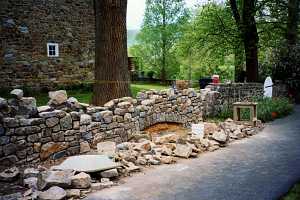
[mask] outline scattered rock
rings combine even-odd
[[[117,169],[110,169],[112,170],[107,170],[100,173],[101,177],[106,178],[111,178],[119,176]]]
[[[23,90],[19,89],[15,89],[11,91],[10,94],[14,96],[13,97],[20,100],[24,95],[24,94]]]
[[[212,123],[206,122],[204,124],[204,134],[207,135],[212,134],[218,131],[218,125],[217,127],[216,123]]]
[[[173,133],[165,135],[162,136],[159,136],[155,138],[155,143],[158,144],[171,143],[173,143],[171,142],[176,143],[179,138],[179,136]]]
[[[94,190],[101,190],[105,188],[109,188],[113,186],[115,184],[111,181],[109,181],[107,182],[93,183],[91,185],[91,189]]]
[[[97,144],[97,152],[102,155],[104,155],[111,156],[111,157],[115,156],[116,152],[116,143],[114,142],[109,141],[105,142],[102,142]]]
[[[39,173],[40,173],[38,169],[32,168],[27,168],[24,170],[23,177],[24,178],[38,177]]]
[[[212,137],[211,135],[212,139],[213,139],[221,143],[226,143],[228,139],[229,139],[227,134],[222,129],[218,131],[213,133]]]
[[[91,184],[91,179],[90,175],[83,172],[80,173],[71,177],[71,184],[73,188],[80,189],[89,188]]]
[[[176,162],[176,160],[171,156],[162,156],[161,158],[161,162],[164,164],[171,164]]]
[[[49,96],[50,100],[48,104],[51,105],[53,105],[51,104],[58,106],[56,105],[60,105],[66,102],[68,98],[67,95],[66,91],[64,90],[60,90],[58,91],[53,91],[49,92]]]
[[[192,152],[192,148],[190,146],[181,144],[176,144],[176,148],[174,152],[175,155],[179,157],[185,158],[189,158]]]
[[[23,180],[23,185],[28,188],[36,189],[38,188],[37,184],[38,178],[36,177],[29,177],[31,178],[27,178]]]
[[[67,188],[71,186],[71,178],[74,174],[74,171],[72,170],[59,170],[55,171],[53,170],[48,170],[50,171],[45,171],[40,173],[38,177],[38,186],[39,190],[47,189],[48,188],[52,186],[58,186],[63,188]]]
[[[69,198],[80,198],[80,195],[81,193],[79,189],[68,189],[70,190],[66,190],[66,194],[67,192],[66,197]]]
[[[80,152],[81,154],[84,153],[90,152],[91,149],[89,143],[86,141],[82,142],[80,144]]]
[[[8,182],[12,182],[15,181],[18,177],[20,173],[19,169],[16,167],[11,167],[13,168],[9,168],[5,170],[0,173],[0,181]]]
[[[173,152],[172,149],[164,145],[161,150],[161,154],[164,155],[171,156]]]
[[[40,200],[60,200],[65,199],[67,195],[66,191],[62,188],[60,187],[54,186],[45,191],[40,193],[39,196],[38,196]]]
[[[136,145],[135,143],[134,150],[143,151],[150,151],[151,149],[151,141],[147,140],[144,141],[139,143],[136,143]]]

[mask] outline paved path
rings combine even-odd
[[[147,170],[145,174],[141,173],[125,179],[125,183],[119,186],[97,192],[88,196],[87,200],[249,200],[263,200],[276,199],[286,193],[295,182],[300,180],[300,106],[297,106],[294,114],[286,118],[277,120],[272,123],[268,124],[264,131],[250,138],[231,143],[229,147],[210,153],[205,153],[196,159],[186,160],[174,165],[163,165],[156,168]]]

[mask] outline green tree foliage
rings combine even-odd
[[[141,30],[137,37],[137,45],[135,45],[130,49],[130,53],[135,56],[140,58],[144,65],[144,71],[154,71],[157,77],[160,77],[164,81],[168,78],[175,78],[179,71],[179,66],[178,61],[175,55],[175,50],[174,46],[182,34],[182,25],[185,24],[188,18],[188,11],[185,7],[185,0],[146,0],[146,8],[143,25]]]
[[[192,79],[198,79],[202,77],[210,76],[213,74],[220,74],[222,79],[232,80],[234,75],[234,57],[240,58],[240,63],[243,62],[243,51],[241,50],[241,43],[235,23],[232,18],[230,8],[224,4],[208,3],[196,11],[194,16],[189,23],[186,24],[184,34],[183,36],[177,45],[177,55],[182,59],[181,73],[181,77],[186,79],[189,78],[189,68],[191,68],[192,74]]]

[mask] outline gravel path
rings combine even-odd
[[[263,200],[276,199],[285,194],[294,183],[300,180],[300,106],[296,106],[294,114],[282,119],[277,120],[267,125],[263,132],[249,138],[232,143],[227,147],[213,152],[201,154],[197,159],[184,160],[174,165],[163,165],[125,179],[125,183],[119,186],[103,190],[89,195],[85,200],[249,200]]]

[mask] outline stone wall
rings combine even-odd
[[[221,97],[222,104],[226,104],[230,105],[235,102],[242,101],[250,101],[255,97],[263,97],[264,93],[263,84],[261,83],[234,83],[230,84],[224,84],[212,85],[206,86],[209,88],[214,91],[218,91],[220,93]],[[273,87],[273,96],[276,97],[287,97],[288,94],[286,85],[282,84],[275,84]]]
[[[66,85],[75,84],[81,81],[93,80],[94,50],[94,39],[95,35],[94,30],[95,24],[94,19],[93,0],[78,0],[74,1],[68,0],[24,0],[20,1],[14,0],[2,0],[0,3],[0,39],[1,43],[0,54],[0,82],[1,88],[14,88],[26,86],[33,89],[52,88],[58,85]],[[59,43],[59,58],[49,58],[47,55],[47,42]]]
[[[36,107],[35,99],[31,97],[23,97],[22,91],[18,90],[11,91],[15,98],[8,100],[0,98],[0,161],[1,165],[5,165],[34,163],[50,159],[56,159],[66,156],[82,153],[91,147],[93,148],[98,143],[103,141],[110,140],[120,143],[128,140],[140,131],[154,124],[161,122],[173,122],[180,123],[187,127],[194,123],[202,121],[202,117],[215,114],[219,109],[220,104],[219,93],[214,91],[204,90],[201,94],[192,89],[187,89],[180,91],[171,89],[163,91],[152,91],[142,92],[137,95],[137,99],[127,97],[112,100],[101,107],[95,107],[79,103],[74,97],[68,98],[65,91],[58,91],[49,93],[50,100],[47,106]]]

